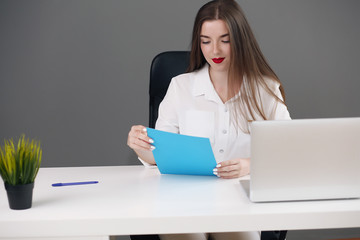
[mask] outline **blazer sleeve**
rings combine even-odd
[[[174,77],[171,81],[166,94],[162,102],[160,103],[158,113],[158,118],[156,122],[155,128],[159,130],[175,133],[179,133],[179,120],[177,111],[177,107],[179,103],[178,88],[176,80]]]
[[[280,84],[277,82],[273,80],[269,79],[266,80],[267,84],[270,89],[278,98],[282,100],[281,102],[269,93],[264,88],[260,88],[261,104],[265,112],[265,113],[269,120],[291,120],[290,114],[287,107],[283,101],[283,99],[280,90]]]

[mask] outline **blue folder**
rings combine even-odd
[[[211,147],[210,140],[206,138],[189,136],[157,130],[151,128],[147,128],[147,133],[149,137],[153,139],[155,148],[153,151],[154,158],[159,169],[162,174],[200,175],[210,175],[214,176],[213,171],[217,164]]]

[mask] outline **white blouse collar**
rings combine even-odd
[[[220,98],[216,92],[211,81],[209,73],[209,64],[204,64],[206,65],[202,68],[196,71],[194,76],[195,82],[194,81],[193,95],[195,96],[199,96],[204,95],[206,99],[211,100],[217,102],[222,102]]]

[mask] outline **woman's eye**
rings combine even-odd
[[[226,43],[230,43],[230,40],[224,40],[221,42]]]
[[[209,44],[211,42],[209,41],[202,41],[202,44]]]

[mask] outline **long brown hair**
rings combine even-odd
[[[218,20],[223,20],[226,24],[229,30],[230,39],[231,55],[228,77],[228,96],[232,97],[237,96],[232,103],[232,111],[236,126],[240,127],[245,132],[249,132],[248,124],[241,126],[240,119],[244,120],[248,122],[256,119],[256,114],[266,121],[271,116],[266,116],[265,112],[261,104],[260,97],[259,87],[262,87],[278,101],[284,103],[285,97],[283,87],[274,71],[270,67],[261,51],[248,22],[240,6],[233,0],[214,0],[201,7],[196,16],[193,30],[191,51],[188,72],[192,72],[201,68],[207,63],[202,53],[200,45],[200,34],[202,25],[205,21]],[[271,79],[279,83],[283,100],[276,96],[265,81],[264,77]]]

